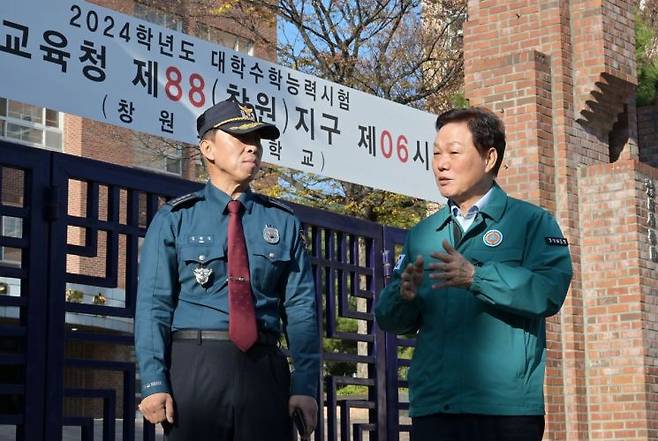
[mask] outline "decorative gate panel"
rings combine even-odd
[[[159,440],[162,436],[135,411],[139,396],[139,378],[134,363],[133,328],[139,249],[149,222],[165,200],[200,188],[201,184],[159,174],[107,164],[78,157],[0,142],[0,214],[2,221],[0,245],[0,439],[31,440]],[[397,345],[408,343],[387,335],[376,327],[373,310],[376,293],[383,287],[386,266],[381,262],[386,239],[392,246],[402,240],[404,232],[365,221],[296,205],[294,209],[303,222],[316,282],[319,315],[324,339],[322,391],[324,406],[315,440],[349,440],[396,441],[398,436],[398,407],[389,397],[397,395],[397,368],[407,363],[397,358]]]

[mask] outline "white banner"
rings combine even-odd
[[[259,59],[83,1],[59,0],[4,0],[0,13],[0,96],[73,114],[182,142],[197,144],[195,119],[205,108],[232,95],[255,105],[259,118],[276,124],[283,134],[278,141],[264,141],[264,161],[274,164],[433,201],[443,200],[436,187],[431,169],[435,116]]]

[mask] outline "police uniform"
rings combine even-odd
[[[433,415],[464,415],[468,414],[530,416],[544,414],[543,388],[546,352],[545,318],[558,312],[565,298],[572,275],[571,260],[566,241],[552,215],[537,206],[509,197],[494,183],[489,199],[466,232],[461,231],[447,205],[415,226],[409,233],[400,259],[397,263],[392,280],[380,294],[376,306],[376,319],[381,328],[401,334],[418,332],[416,345],[408,375],[410,394],[410,416],[417,418]],[[453,287],[432,290],[427,264],[438,261],[430,255],[440,250],[444,239],[476,267],[470,289]],[[400,295],[400,276],[407,264],[414,261],[418,255],[422,255],[426,266],[421,287],[412,301],[406,301]],[[483,435],[473,439],[489,439]]]
[[[310,263],[301,233],[301,224],[289,207],[267,197],[246,190],[239,198],[243,205],[242,224],[247,249],[251,289],[258,330],[258,342],[246,352],[239,350],[228,337],[229,319],[227,256],[228,203],[231,197],[209,182],[202,190],[170,201],[159,210],[148,229],[141,252],[135,326],[135,346],[144,397],[162,391],[172,394],[176,408],[173,427],[165,427],[171,439],[255,440],[260,439],[290,439],[291,427],[288,415],[288,399],[291,394],[317,397],[320,343],[314,285]],[[290,375],[288,362],[276,343],[285,331],[295,371]]]

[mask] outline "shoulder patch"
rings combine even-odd
[[[191,193],[184,195],[168,201],[166,204],[171,206],[173,208],[180,208],[195,201],[203,198],[196,193]]]
[[[293,208],[271,197],[266,196],[264,195],[258,194],[258,196],[265,204],[276,207],[294,215],[295,214]]]
[[[393,269],[395,270],[393,271],[399,271],[402,267],[403,264],[405,260],[406,255],[404,254],[400,254]]]
[[[566,238],[560,237],[545,237],[546,244],[552,246],[568,246],[568,241]]]

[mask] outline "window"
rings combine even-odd
[[[22,220],[21,218],[6,216],[2,216],[1,228],[0,232],[2,236],[16,238],[22,238],[23,234],[22,229]],[[8,264],[14,266],[20,266],[21,262],[21,249],[16,248],[0,247],[0,263],[7,265]]]
[[[63,143],[63,114],[57,111],[0,97],[0,137],[34,146],[47,148],[61,151]]]
[[[183,146],[173,144],[172,141],[167,141],[153,136],[141,134],[136,134],[134,138],[134,151],[135,165],[141,168],[178,175],[181,176],[183,172],[183,163],[182,156]]]
[[[182,31],[182,16],[168,12],[140,3],[135,3],[134,15],[135,17],[164,27],[171,30]]]
[[[254,42],[234,34],[220,30],[220,29],[210,26],[204,23],[199,23],[197,26],[197,37],[216,44],[250,55],[254,55]]]
[[[171,156],[167,155],[164,157],[164,161],[165,171],[178,175],[182,175],[182,159],[179,152],[177,156]]]

